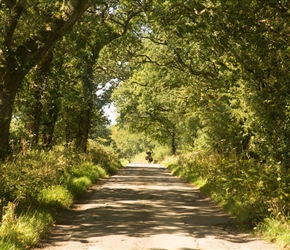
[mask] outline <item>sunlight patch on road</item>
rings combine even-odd
[[[140,163],[130,163],[125,167],[140,167],[155,168],[163,168],[163,169],[166,167],[160,164],[156,164],[150,163],[152,164]]]
[[[159,235],[155,235],[148,237],[132,237],[123,235],[122,237],[114,236],[112,235],[104,237],[100,238],[93,238],[89,239],[90,244],[85,249],[92,250],[115,250],[117,245],[119,249],[166,249],[170,250],[175,249],[195,249],[196,244],[195,240],[191,237],[187,235],[157,234]],[[92,243],[94,242],[98,242],[98,244]],[[104,238],[107,239],[103,241]]]
[[[149,183],[145,185],[127,184],[110,183],[110,186],[109,186],[105,188],[114,189],[124,189],[143,190],[172,190],[187,191],[191,191],[192,189],[192,187],[187,187],[185,186],[183,187],[176,185],[165,186],[164,183],[160,183],[160,185],[153,185]]]

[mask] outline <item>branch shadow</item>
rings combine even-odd
[[[119,235],[124,235],[137,238],[148,237],[159,235],[189,235],[197,239],[202,239],[209,236],[226,241],[240,244],[256,240],[252,235],[245,235],[238,231],[235,225],[234,219],[225,214],[212,200],[200,193],[198,189],[191,186],[185,183],[181,180],[171,175],[165,168],[158,166],[136,165],[138,166],[131,165],[119,170],[118,173],[102,183],[91,188],[82,199],[76,202],[73,208],[62,215],[50,236],[43,242],[43,246],[49,245],[53,246],[65,241],[77,241],[82,243],[97,242],[98,238],[103,237]],[[190,248],[178,248],[186,250]]]

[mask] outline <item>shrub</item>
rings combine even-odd
[[[0,163],[0,221],[3,217],[2,225],[0,222],[0,249],[7,250],[29,249],[47,229],[40,224],[48,225],[52,223],[52,218],[60,211],[68,208],[72,205],[74,196],[81,194],[98,179],[105,177],[109,174],[114,172],[122,166],[112,152],[96,144],[92,144],[87,153],[82,153],[74,152],[72,149],[59,146],[48,152],[39,150],[35,151],[29,151],[24,155],[18,155],[6,162]],[[10,209],[5,209],[4,214],[1,214],[4,206]]]
[[[252,227],[271,215],[273,217],[282,220],[289,212],[289,181],[287,175],[283,173],[279,164],[264,164],[253,159],[246,159],[240,158],[235,155],[221,156],[223,155],[214,154],[191,152],[180,155],[178,159],[175,163],[171,163],[171,170],[176,174],[194,183],[203,178],[203,186],[200,186],[201,190],[209,194],[221,205],[229,212],[236,216],[239,221],[245,225]]]
[[[92,184],[91,180],[88,177],[84,176],[83,177],[75,178],[74,177],[71,183],[70,183],[68,188],[72,194],[76,197],[80,196],[83,192],[84,193]]]
[[[61,186],[57,185],[59,186],[52,186],[42,190],[39,194],[38,197],[38,201],[43,204],[44,204],[48,207],[52,208],[56,210],[66,209],[70,207],[73,203],[73,196],[65,187]]]
[[[1,165],[0,170],[0,179],[1,183],[0,192],[0,200],[13,201],[20,198],[29,202],[33,201],[41,190],[49,186],[63,184],[69,179],[67,175],[70,164],[70,160],[64,157],[61,151],[53,151],[49,152],[39,151],[30,151],[25,155],[19,155],[12,160]]]

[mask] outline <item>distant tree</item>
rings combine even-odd
[[[154,142],[148,137],[143,133],[134,133],[128,129],[124,128],[121,128],[117,126],[113,126],[112,129],[112,139],[115,145],[116,149],[116,150],[121,158],[131,159],[131,158],[140,153],[143,152],[149,148],[154,148]]]

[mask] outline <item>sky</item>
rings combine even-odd
[[[106,115],[110,120],[112,125],[115,124],[116,124],[116,114],[115,107],[113,103],[110,104],[105,106],[104,109]]]

